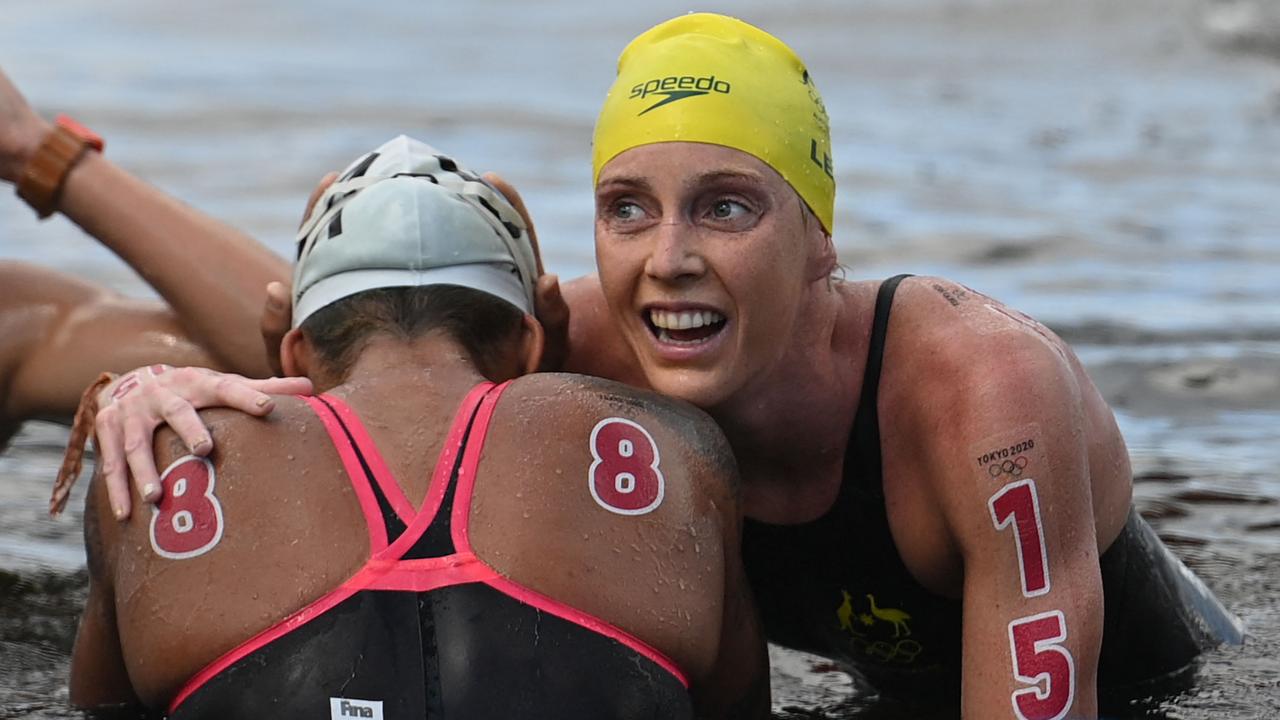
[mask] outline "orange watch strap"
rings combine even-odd
[[[16,194],[30,205],[43,220],[56,210],[62,187],[69,172],[89,149],[100,150],[103,146],[101,138],[67,116],[58,116],[55,126],[45,137],[24,168],[16,184]]]
[[[105,144],[103,138],[99,135],[70,116],[63,114],[59,114],[55,120],[55,124],[65,128],[86,141],[90,149],[100,152],[104,152]]]

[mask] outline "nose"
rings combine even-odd
[[[687,222],[680,220],[668,220],[659,225],[654,236],[654,242],[645,267],[646,274],[656,280],[672,283],[684,282],[696,279],[704,275],[706,271],[705,259],[699,251],[697,235]]]

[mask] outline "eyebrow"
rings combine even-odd
[[[756,183],[764,182],[761,175],[754,172],[742,170],[715,170],[693,176],[685,187],[695,186],[722,181],[746,181]],[[653,192],[653,185],[644,176],[617,176],[606,179],[599,184],[598,191],[615,186],[649,192]]]
[[[601,182],[597,189],[599,191],[614,186],[618,186],[648,192],[652,192],[652,185],[644,177],[638,176],[618,176],[609,178]]]
[[[758,183],[763,181],[762,176],[754,172],[742,170],[717,170],[697,175],[691,179],[689,184],[694,185],[698,185],[727,180],[746,181]]]

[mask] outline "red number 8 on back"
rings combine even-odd
[[[170,559],[184,559],[196,557],[207,552],[217,545],[222,538],[224,527],[221,505],[214,494],[216,475],[213,465],[205,458],[189,455],[175,461],[161,475],[163,495],[159,503],[153,508],[150,530],[151,547],[157,554]]]
[[[592,496],[599,505],[612,512],[627,515],[645,514],[657,508],[663,500],[665,480],[658,467],[659,459],[658,449],[651,435],[639,424],[623,418],[606,418],[595,425],[590,438],[590,449],[594,460],[589,471],[589,485]]]

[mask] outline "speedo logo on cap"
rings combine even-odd
[[[633,86],[628,99],[644,99],[652,95],[664,96],[661,100],[639,112],[638,116],[673,102],[691,97],[716,93],[728,95],[732,90],[729,82],[716,79],[714,75],[701,77],[685,75],[656,78]]]

